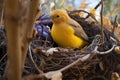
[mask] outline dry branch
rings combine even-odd
[[[27,14],[27,18],[26,22],[23,27],[23,31],[25,32],[23,32],[22,45],[23,43],[22,48],[22,66],[24,66],[25,60],[25,59],[29,45],[34,36],[32,35],[34,35],[33,31],[33,27],[35,22],[37,13],[39,2],[39,0],[31,0],[29,6],[29,10]],[[25,27],[25,28],[24,29],[24,27]]]
[[[101,34],[102,38],[101,39],[101,43],[104,44],[104,34],[103,21],[103,0],[101,0],[101,9],[100,13],[101,23]]]
[[[117,28],[118,24],[117,23],[117,16],[116,14],[115,19],[113,25],[112,33],[114,34],[115,28]]]
[[[21,80],[22,70],[23,70],[25,61],[28,48],[29,44],[33,37],[33,29],[34,23],[36,19],[37,10],[38,8],[39,0],[29,0],[31,1],[27,0],[25,1],[13,0],[6,0],[5,3],[5,21],[6,27],[5,27],[7,34],[7,47],[8,51],[7,49],[8,57],[8,63],[6,68],[6,72],[5,74],[9,80]]]
[[[17,0],[6,0],[5,3],[5,22],[6,26],[5,28],[7,32],[7,45],[8,51],[7,49],[8,57],[8,64],[6,68],[6,75],[9,80],[21,80],[21,76],[22,72],[21,67],[21,55],[22,57],[21,50],[21,46],[20,42],[21,44],[20,35],[20,31],[19,20],[21,15],[18,14],[20,8],[19,3],[19,1]],[[14,6],[13,4],[14,2]]]

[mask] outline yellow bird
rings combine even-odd
[[[51,31],[51,35],[53,39],[59,46],[69,48],[81,48],[86,45],[88,38],[88,37],[81,26],[74,20],[70,18],[66,11],[61,9],[57,9],[59,10],[55,10],[51,13],[50,18],[52,19],[53,23],[53,25]]]

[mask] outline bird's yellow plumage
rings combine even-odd
[[[51,13],[51,17],[53,22],[52,30],[51,31],[51,35],[53,39],[58,45],[62,47],[75,48],[79,48],[84,46],[85,44],[86,46],[86,40],[87,42],[88,38],[86,34],[82,28],[77,22],[70,18],[65,10],[56,10]]]

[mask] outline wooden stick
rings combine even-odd
[[[17,16],[19,16],[18,11],[19,13],[19,7],[20,9],[19,4],[19,0],[6,0],[5,3],[5,21],[6,29],[5,27],[7,34],[7,47],[8,59],[8,63],[6,71],[7,71],[6,74],[6,75],[8,79],[9,80],[21,80],[21,73],[22,75],[21,66],[21,49],[20,44],[21,46],[20,41],[20,33],[19,18],[21,18]],[[13,4],[14,2],[14,6]]]
[[[101,0],[101,9],[100,13],[101,21],[101,43],[104,44],[104,34],[103,21],[103,0]]]
[[[117,24],[117,16],[116,14],[115,18],[113,27],[112,32],[114,34],[115,29],[118,25]]]
[[[21,56],[22,60],[22,66],[24,66],[26,56],[29,45],[33,37],[33,29],[36,18],[38,8],[39,2],[39,0],[31,0],[30,3],[28,14],[27,19],[26,25],[25,23],[24,27],[27,27],[23,29],[24,31],[22,42],[23,46],[22,44],[22,58]]]
[[[21,80],[21,77],[24,66],[25,61],[28,48],[29,44],[33,37],[33,29],[34,23],[36,19],[36,16],[39,3],[39,0],[32,0],[25,2],[27,1],[13,0],[6,0],[5,3],[5,23],[6,27],[5,27],[7,34],[7,47],[8,59],[8,63],[5,71],[5,75],[8,79],[9,80]]]

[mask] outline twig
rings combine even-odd
[[[92,54],[88,54],[84,56],[85,57],[80,58],[74,62],[70,64],[67,66],[66,66],[63,68],[59,70],[58,71],[62,72],[66,70],[79,63],[80,62],[82,62],[88,59],[91,55]]]
[[[117,18],[118,16],[116,14],[115,18],[113,27],[112,32],[114,34],[115,29],[118,25],[117,24]]]
[[[62,1],[60,4],[61,9],[64,5],[65,3],[65,0],[62,0]]]
[[[69,11],[70,15],[71,14],[75,12],[83,12],[88,14],[88,17],[83,18],[86,19],[87,19],[90,15],[92,19],[93,18],[96,22],[97,24],[98,22],[94,15],[84,10],[72,10],[74,11]]]
[[[56,7],[56,3],[57,5],[56,0],[54,0],[54,4],[55,4],[53,8],[55,11]]]
[[[80,58],[74,62],[68,65],[61,69],[53,71],[47,72],[48,73],[39,74],[39,77],[46,77],[47,79],[51,79],[53,75],[54,76],[56,74],[61,73],[66,70],[74,66],[75,65],[76,65],[80,62],[82,62],[88,59],[92,54],[88,54],[84,56],[85,57]]]
[[[96,10],[100,5],[101,4],[101,0],[95,7],[94,9]],[[86,18],[87,18],[91,15],[87,15]]]
[[[104,44],[104,36],[103,23],[103,0],[101,0],[101,9],[100,13],[101,21],[101,43]]]
[[[23,23],[23,30],[22,28],[23,32],[23,33],[22,37],[23,35],[22,42],[23,46],[22,44],[23,48],[22,53],[22,66],[24,66],[26,55],[27,52],[29,47],[29,43],[30,43],[34,36],[33,37],[34,32],[33,34],[34,29],[33,29],[35,21],[36,21],[36,15],[38,11],[38,7],[40,3],[39,1],[41,0],[30,0],[29,4],[29,8],[25,10],[27,10],[25,17],[26,23]]]
[[[3,59],[7,56],[7,52],[0,60],[0,64],[1,63]]]
[[[38,71],[40,74],[44,72],[40,70],[36,64],[32,56],[30,44],[29,46],[29,55],[31,59],[31,60],[33,63],[35,67]]]
[[[109,50],[102,52],[101,52],[97,50],[98,48],[98,46],[95,47],[93,51],[93,53],[102,54],[100,55],[105,54],[107,54],[114,50],[115,47],[117,43],[115,39],[112,37],[109,38],[114,42],[112,46]]]
[[[3,28],[3,20],[4,8],[4,1],[3,3],[2,10],[2,14],[0,16],[1,16],[0,23],[0,28]]]
[[[96,9],[100,6],[101,2],[101,0],[95,7],[94,9]]]
[[[98,46],[96,46],[93,52],[99,54],[103,55],[101,54],[107,54],[111,52],[112,50],[113,52],[113,48],[114,49],[116,45],[114,44],[111,49],[107,50],[108,51],[101,52],[97,50],[98,48]]]

